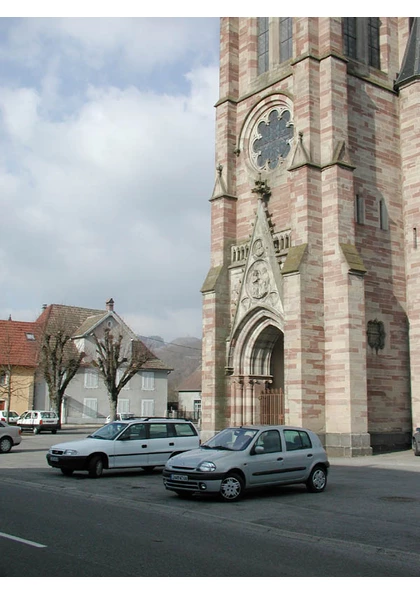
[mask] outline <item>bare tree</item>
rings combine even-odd
[[[95,333],[93,336],[97,352],[97,359],[92,362],[98,369],[106,385],[109,397],[110,411],[111,422],[116,419],[118,401],[119,393],[135,374],[139,372],[144,366],[149,361],[156,358],[140,340],[132,340],[129,347],[124,347],[122,333],[115,339],[111,332],[107,327],[104,332],[104,338],[99,338]],[[118,381],[118,370],[121,369],[122,373]]]
[[[50,330],[44,329],[41,338],[39,368],[44,378],[49,390],[49,395],[51,403],[59,418],[59,424],[61,427],[61,406],[66,388],[77,372],[85,355],[78,352],[72,341],[71,335],[62,327],[56,327]]]

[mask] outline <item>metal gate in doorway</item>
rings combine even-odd
[[[265,390],[261,392],[259,397],[260,403],[260,423],[270,425],[279,425],[284,424],[284,395],[283,390],[279,389],[280,390]]]

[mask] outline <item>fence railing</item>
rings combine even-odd
[[[201,411],[189,411],[183,409],[179,410],[167,410],[167,418],[178,418],[187,419],[191,421],[196,424],[201,424]]]

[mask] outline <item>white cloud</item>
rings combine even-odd
[[[30,142],[33,136],[38,117],[37,112],[40,101],[40,98],[34,89],[22,88],[16,90],[0,87],[0,108],[2,112],[5,132],[9,134],[12,142],[21,143],[24,145]]]
[[[181,335],[183,326],[187,334],[201,333],[201,286],[209,266],[210,197],[214,181],[214,106],[218,90],[218,64],[199,63],[200,43],[195,39],[206,23],[201,21],[198,33],[188,20],[167,21],[161,26],[174,32],[173,38],[184,44],[177,50],[182,56],[188,41],[198,43],[198,52],[188,62],[176,62],[177,75],[167,89],[160,74],[150,77],[148,89],[137,86],[135,74],[130,84],[121,84],[114,72],[115,61],[138,69],[138,76],[144,74],[142,59],[135,66],[136,34],[154,57],[145,68],[159,61],[178,61],[168,44],[161,48],[154,24],[147,32],[143,22],[115,23],[107,36],[102,21],[54,21],[50,31],[45,32],[45,22],[34,24],[19,21],[10,29],[11,48],[24,47],[17,30],[28,32],[27,47],[37,48],[36,54],[44,57],[38,74],[28,74],[23,59],[25,52],[14,52],[21,69],[10,74],[10,81],[0,89],[0,189],[2,207],[7,206],[7,227],[2,235],[3,271],[7,278],[7,288],[0,297],[0,317],[7,317],[11,312],[14,320],[20,311],[39,313],[42,303],[58,303],[101,308],[110,296],[114,298],[117,312],[143,327],[132,327],[141,334],[160,334],[167,340]],[[62,64],[77,66],[79,58],[69,60],[75,46],[75,41],[91,55],[96,57],[102,80],[88,78],[76,90],[68,84]],[[207,31],[208,36],[214,32],[213,24]],[[212,39],[215,48],[219,39]]]
[[[12,60],[20,61],[25,60],[27,66],[35,69],[44,58],[50,54],[51,46],[66,60],[76,63],[83,62],[84,66],[93,70],[99,70],[117,64],[124,69],[149,69],[165,64],[173,64],[192,52],[197,56],[208,55],[208,49],[214,42],[214,34],[217,30],[216,20],[210,25],[209,19],[197,18],[143,18],[139,17],[123,18],[99,18],[35,18],[14,20],[8,30],[8,42],[7,51],[3,49],[3,57]]]

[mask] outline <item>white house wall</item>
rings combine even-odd
[[[103,381],[99,375],[97,388],[85,388],[85,368],[78,371],[66,390],[62,422],[66,424],[103,424],[109,413],[109,402],[108,393]],[[167,370],[154,370],[154,390],[146,390],[142,388],[142,376],[141,372],[135,375],[129,382],[129,389],[122,389],[118,399],[129,400],[129,411],[138,416],[142,415],[142,400],[153,400],[154,406],[153,416],[166,416],[167,404]],[[39,409],[50,408],[48,394],[44,380],[40,380],[37,385],[34,408]],[[84,404],[86,399],[97,399],[97,416],[84,416]]]

